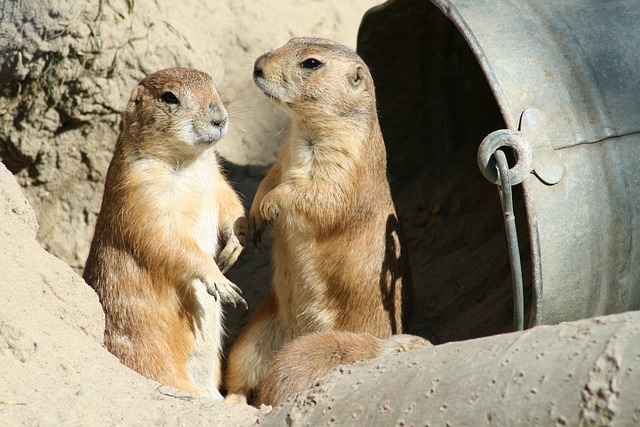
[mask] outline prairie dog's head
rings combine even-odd
[[[173,68],[156,72],[144,78],[133,91],[124,113],[125,132],[129,133],[142,152],[160,157],[176,158],[183,155],[188,157],[207,148],[224,136],[228,126],[228,115],[211,77],[207,74],[196,70],[185,68]]]
[[[366,65],[354,51],[338,43],[323,38],[292,38],[286,45],[262,55],[255,61],[253,74],[256,85],[268,96],[285,109],[295,114],[301,114],[305,112],[324,112],[334,116],[346,117],[350,116],[369,115],[375,110],[375,92],[372,78]]]

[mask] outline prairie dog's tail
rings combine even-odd
[[[383,340],[367,333],[358,333],[342,331],[327,331],[309,334],[298,338],[283,347],[271,361],[266,373],[258,388],[258,397],[257,404],[277,405],[286,402],[288,397],[293,396],[311,387],[318,380],[339,366],[371,359],[386,354],[411,350],[430,345],[430,342],[420,337],[409,335],[394,335]]]

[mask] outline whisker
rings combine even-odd
[[[284,125],[283,125],[281,129],[275,134],[275,136],[279,136],[285,129],[286,128],[286,124]]]
[[[294,38],[298,36],[299,33],[298,28],[297,21],[298,23],[297,14],[297,9],[294,9],[292,13],[293,13],[293,16],[290,16],[290,23],[288,32],[290,38]]]
[[[212,78],[218,90],[224,80],[224,65],[219,61],[212,61],[210,66],[207,67]]]
[[[227,111],[230,116],[252,112],[253,112],[261,110],[263,109],[258,106],[254,105],[241,105],[243,106],[235,105],[230,105],[232,106],[227,106]]]
[[[240,127],[236,129],[239,129],[237,130],[243,133],[248,133],[248,132],[244,127]]]
[[[251,115],[243,114],[241,115],[229,115],[229,118],[234,120],[245,121],[251,120],[252,121],[258,120],[260,117],[260,115],[250,114]]]
[[[240,103],[230,103],[226,102],[225,104],[227,108],[228,111],[233,112],[251,110],[258,108],[258,107],[255,102],[250,103],[246,102]]]
[[[242,92],[241,92],[234,97],[232,98],[226,98],[226,96],[225,95],[221,95],[225,104],[226,105],[230,105],[242,99],[255,92],[253,88],[249,89],[247,89]]]
[[[234,122],[238,121],[243,122],[248,122],[246,123],[252,122],[252,123],[256,121],[259,117],[260,116],[230,116],[230,119],[233,119]]]

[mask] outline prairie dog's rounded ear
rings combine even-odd
[[[130,96],[129,102],[132,103],[130,102],[138,103],[142,98],[144,87],[143,85],[138,85],[132,92]]]
[[[140,108],[141,103],[144,91],[144,87],[142,85],[138,85],[132,92],[129,100],[124,111],[123,115],[126,122],[130,122],[134,120]]]
[[[362,88],[364,83],[365,83],[365,79],[366,73],[362,65],[356,64],[351,69],[349,80],[351,85],[354,89],[358,89]]]
[[[126,107],[126,112],[129,114],[133,114],[137,108],[140,103],[142,99],[144,88],[142,85],[138,85],[132,92]]]

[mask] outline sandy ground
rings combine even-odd
[[[254,424],[257,411],[249,406],[226,405],[203,398],[197,398],[148,380],[125,367],[102,346],[104,317],[96,295],[70,267],[41,248],[35,238],[37,226],[34,213],[14,179],[4,166],[0,166],[0,361],[0,425],[198,425],[202,424],[238,426]]]

